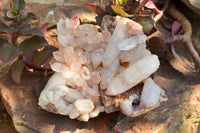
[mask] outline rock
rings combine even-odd
[[[200,89],[199,91],[200,83],[200,74],[195,74],[192,76],[184,76],[183,74],[172,68],[170,64],[165,60],[161,60],[161,66],[155,74],[154,79],[157,84],[165,90],[168,97],[168,101],[161,104],[160,107],[141,116],[133,118],[131,117],[126,117],[117,123],[114,129],[117,132],[124,132],[149,133],[154,131],[167,132],[175,132],[173,131],[182,132],[199,132],[198,126],[199,124],[199,113],[200,103],[199,99]],[[15,83],[8,77],[3,80],[1,77],[0,90],[2,99],[5,106],[7,110],[12,118],[15,127],[18,132],[23,133],[33,133],[37,132],[46,133],[57,133],[66,131],[71,132],[106,132],[111,131],[111,129],[119,117],[119,113],[103,114],[100,115],[94,119],[90,119],[87,123],[69,119],[69,117],[65,116],[58,115],[47,112],[40,108],[37,104],[37,98],[35,94],[34,89],[39,82],[42,77],[42,74],[32,73],[26,72],[23,76],[20,84]]]
[[[199,112],[200,104],[199,97],[200,91],[199,89],[200,85],[200,74],[194,74],[191,76],[186,77],[181,73],[171,67],[166,60],[162,60],[161,66],[155,74],[154,77],[155,82],[166,91],[166,93],[169,99],[166,103],[163,103],[156,109],[147,113],[147,114],[134,118],[126,117],[120,121],[115,125],[114,130],[117,133],[129,133],[133,132],[138,133],[167,132],[176,132],[180,133],[185,132],[200,132],[199,125],[199,116],[200,110]]]
[[[5,83],[1,78],[0,90],[4,105],[5,105],[8,112],[12,118],[15,127],[18,132],[23,133],[33,133],[38,132],[45,133],[49,133],[72,132],[78,132],[76,133],[85,132],[93,133],[106,132],[110,132],[113,126],[114,125],[110,123],[115,123],[119,114],[120,113],[105,114],[101,114],[98,118],[92,119],[88,123],[78,121],[76,120],[72,120],[68,117],[50,113],[40,108],[37,104],[38,101],[35,92],[34,88],[37,88],[38,84],[41,80],[43,76],[37,73],[34,74],[26,71],[23,75],[21,84],[17,84],[13,82],[9,75],[4,79]]]

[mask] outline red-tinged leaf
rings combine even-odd
[[[81,24],[81,22],[79,17],[76,16],[71,19],[70,20],[72,26],[76,26]]]
[[[14,12],[10,10],[8,10],[7,13],[7,17],[10,17],[8,18],[13,19],[19,16],[20,15],[16,13],[14,13],[18,11],[14,11]]]
[[[10,10],[6,9],[3,9],[3,18],[8,21],[14,20],[12,19],[14,18],[10,18],[7,16],[7,12]]]
[[[16,59],[20,53],[19,48],[12,44],[9,44],[6,40],[0,39],[0,58],[4,63],[8,63]]]
[[[37,53],[36,49],[35,51],[31,52],[33,51],[29,52],[26,52],[24,53],[25,61],[29,63],[32,63],[33,61],[33,59],[36,53]]]
[[[32,13],[28,13],[26,17],[22,19],[36,19],[37,17]]]
[[[0,35],[2,33],[6,33],[7,28],[8,28],[5,24],[1,23],[0,24]]]
[[[46,47],[41,51],[36,54],[33,60],[33,65],[38,66],[42,65],[42,64],[48,60],[52,55],[53,51],[56,51],[58,49],[53,46],[50,45]]]
[[[25,8],[25,1],[23,0],[13,0],[12,6],[14,6],[12,8],[14,9],[15,8],[19,10],[21,10]]]
[[[17,16],[17,20],[19,24],[25,24],[29,23],[31,19],[35,19],[34,20],[38,18],[32,13],[25,14],[21,13],[20,15],[22,16],[18,17]]]
[[[34,28],[36,29],[32,29],[30,28],[26,27],[22,29],[19,31],[20,36],[21,35],[26,36],[34,35],[32,36],[39,36],[44,37],[43,32],[42,34],[41,30]]]
[[[101,15],[99,15],[95,17],[96,21],[99,26],[101,26],[102,21],[104,16],[106,15],[103,14]]]
[[[39,49],[43,47],[48,46],[48,43],[43,37],[39,36],[34,36],[30,38],[23,41],[20,45],[21,46],[19,46],[21,51],[26,52],[32,51],[38,49]]]
[[[16,61],[12,64],[11,75],[12,79],[17,83],[20,83],[21,76],[24,68],[25,66],[25,65],[22,61],[18,60]]]
[[[149,0],[145,5],[145,7],[150,8],[148,9],[153,9],[157,8],[152,0]]]
[[[84,3],[84,7],[85,6],[93,12],[97,14],[98,15],[105,14],[106,13],[100,6],[88,3]]]
[[[5,29],[6,33],[10,34],[14,33],[19,32],[20,28],[21,27],[16,27],[10,26],[12,27],[8,27],[6,31]]]
[[[175,34],[177,34],[181,27],[181,24],[179,22],[175,21],[174,21],[172,25],[172,33],[171,33],[173,37]]]
[[[133,15],[130,15],[125,12],[120,6],[116,5],[111,5],[112,10],[114,11],[116,15],[119,15],[123,17],[133,17]]]
[[[173,55],[178,61],[180,64],[181,64],[187,69],[193,72],[195,72],[195,68],[191,65],[185,62],[183,58],[179,55],[173,43],[172,44],[171,51]]]
[[[42,33],[44,37],[46,37],[46,33],[47,29],[49,23],[46,23],[42,25],[41,30]]]

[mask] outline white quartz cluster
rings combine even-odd
[[[41,93],[39,99],[39,105],[44,109],[51,112],[64,115],[68,115],[71,119],[77,119],[81,121],[86,121],[90,118],[96,117],[101,112],[112,112],[118,110],[129,116],[136,116],[146,112],[158,106],[160,102],[166,100],[165,92],[158,86],[154,82],[149,76],[159,68],[159,61],[157,56],[151,54],[149,50],[146,49],[145,43],[147,38],[144,34],[141,25],[127,18],[124,18],[117,16],[112,24],[115,24],[113,33],[108,30],[109,23],[104,21],[109,17],[105,15],[102,25],[103,27],[101,32],[98,31],[98,27],[88,24],[73,26],[72,27],[69,19],[61,19],[57,25],[59,46],[59,50],[53,53],[54,58],[51,62],[51,69],[56,72],[49,80],[43,91]],[[133,88],[142,82],[143,84],[142,88],[136,92]],[[137,106],[133,107],[134,101],[137,101]],[[126,97],[123,97],[124,93],[126,93]]]

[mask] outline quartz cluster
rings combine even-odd
[[[116,111],[120,111],[129,116],[137,116],[158,107],[160,102],[167,100],[165,93],[159,86],[154,83],[150,76],[153,73],[157,70],[160,64],[157,56],[150,53],[150,51],[146,49],[146,35],[144,35],[141,25],[127,18],[106,16],[103,19],[100,32],[97,26],[87,24],[72,26],[69,19],[60,19],[57,26],[59,46],[58,51],[53,53],[53,60],[50,62],[52,70],[55,72],[48,82],[44,89],[41,93],[39,99],[39,105],[44,109],[50,112],[63,115],[67,115],[72,119],[77,119],[81,121],[87,121],[91,118],[96,117],[101,112],[110,113]]]

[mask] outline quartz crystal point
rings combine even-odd
[[[160,64],[159,61],[158,57],[155,55],[147,55],[140,60],[133,64],[125,70],[122,72],[116,77],[115,77],[109,82],[108,87],[106,93],[107,95],[111,95],[113,96],[117,95],[126,91],[132,87],[136,85],[148,77],[157,70]]]
[[[113,64],[113,63],[118,56],[120,52],[120,49],[119,49],[117,44],[122,41],[128,38],[128,30],[126,25],[127,21],[120,20],[117,25],[115,30],[114,31],[114,32],[109,42],[105,52],[103,56],[102,62],[104,67],[108,67],[107,68],[112,64]]]
[[[159,106],[159,103],[167,100],[165,93],[149,76],[157,70],[160,64],[157,55],[152,55],[150,51],[146,49],[146,35],[144,35],[141,25],[127,18],[119,17],[120,16],[114,17],[106,15],[103,19],[100,33],[96,26],[88,24],[72,26],[69,19],[60,19],[57,26],[58,34],[58,39],[59,45],[58,50],[53,53],[53,58],[50,62],[50,66],[55,73],[51,77],[40,95],[38,104],[44,109],[50,112],[68,116],[72,119],[77,119],[81,121],[87,121],[91,118],[97,117],[102,112],[110,113],[116,111],[120,111],[126,115],[134,117],[147,112]]]

